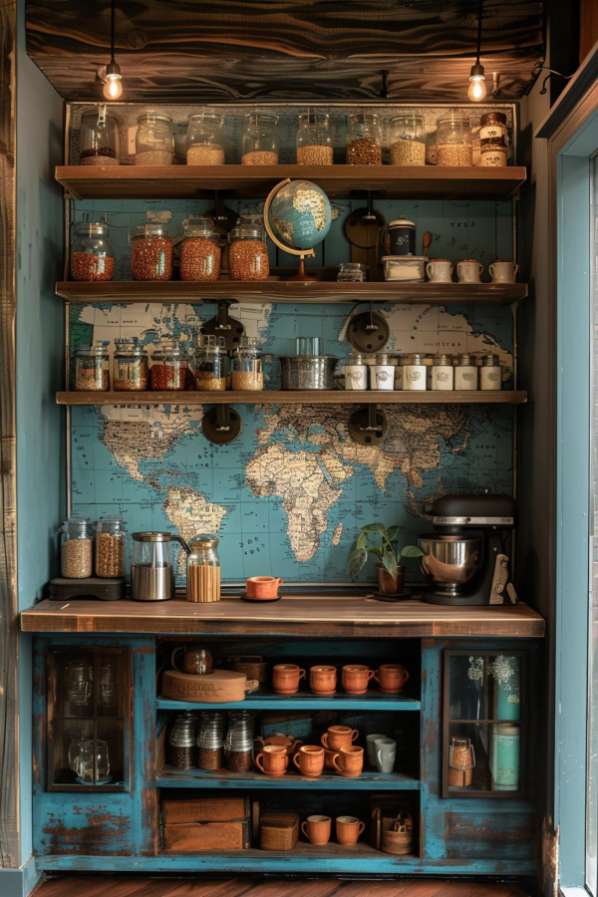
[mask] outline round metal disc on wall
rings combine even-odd
[[[372,407],[361,408],[353,412],[349,419],[348,428],[351,439],[358,444],[367,445],[374,445],[380,443],[384,437],[387,429],[387,421],[386,416],[382,410]]]
[[[204,412],[202,419],[202,430],[204,435],[207,439],[215,444],[226,444],[233,441],[239,434],[241,429],[241,418],[237,411],[231,407],[226,405],[213,406]]]
[[[346,333],[348,341],[358,351],[364,353],[374,353],[382,350],[388,341],[390,332],[385,316],[375,311],[371,310],[353,316],[348,324]]]

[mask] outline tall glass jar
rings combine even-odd
[[[196,603],[211,603],[219,601],[221,596],[221,571],[220,562],[217,551],[218,539],[211,536],[200,536],[190,542],[190,553],[187,560],[187,600]]]
[[[472,140],[471,130],[468,116],[460,112],[452,111],[439,119],[437,134],[437,165],[442,166],[449,166],[464,167],[473,165]]]
[[[134,165],[161,166],[173,164],[174,158],[174,142],[173,125],[171,117],[165,113],[150,110],[140,115],[137,120],[137,130],[136,135]]]
[[[382,133],[381,124],[378,114],[373,112],[360,112],[348,114],[348,127],[346,157],[347,164],[364,165],[382,165]]]
[[[242,151],[241,164],[246,165],[278,165],[278,136],[277,132],[278,120],[278,115],[273,113],[250,112],[245,115],[242,142]]]
[[[180,391],[185,390],[187,378],[186,374],[187,368],[187,361],[184,353],[178,342],[173,339],[163,339],[153,354],[150,363],[150,389],[155,390],[175,390]]]
[[[252,224],[240,224],[230,231],[229,266],[231,279],[241,281],[262,281],[267,279],[269,275],[269,260],[265,234],[262,228]]]
[[[115,339],[115,350],[113,358],[113,390],[118,391],[145,391],[148,386],[148,358],[147,353],[137,338]]]
[[[199,336],[197,349],[195,353],[195,379],[197,388],[201,390],[218,391],[226,390],[228,385],[229,361],[224,337],[209,334],[203,335]]]
[[[218,235],[214,227],[212,219],[205,217],[191,217],[184,224],[184,235],[180,251],[180,276],[182,281],[211,282],[219,279],[221,265],[221,249]]]
[[[262,391],[264,387],[264,380],[263,361],[260,355],[257,338],[252,337],[241,337],[239,345],[233,354],[232,363],[232,390]]]
[[[307,111],[299,115],[296,145],[297,165],[327,166],[333,164],[333,146],[330,125],[330,117],[327,112]]]
[[[106,104],[102,104],[95,109],[82,114],[79,134],[80,152],[80,164],[102,166],[119,164],[119,141],[118,124],[116,118],[107,112]]]
[[[104,578],[115,578],[122,577],[124,573],[125,530],[123,521],[116,517],[107,517],[98,519],[96,524],[95,547],[95,575]]]
[[[391,118],[389,124],[389,141],[390,163],[394,165],[409,166],[421,166],[426,164],[426,141],[423,116],[414,112],[407,112]]]
[[[160,223],[147,223],[135,227],[131,235],[132,250],[131,259],[131,268],[133,279],[143,281],[167,281],[172,278],[173,266],[173,242],[165,225]]]
[[[110,387],[110,358],[108,350],[108,341],[99,341],[92,345],[77,349],[75,353],[75,389],[79,391],[108,391]]]
[[[84,518],[71,517],[66,519],[60,528],[61,546],[61,577],[73,579],[91,578],[93,571],[92,559],[93,555],[92,524],[88,519]]]
[[[106,222],[83,222],[75,225],[71,246],[70,259],[71,278],[76,281],[109,281],[113,278],[115,261],[112,247],[109,238],[109,228]]]
[[[187,151],[186,158],[187,164],[208,166],[213,165],[221,165],[225,163],[225,157],[223,133],[223,126],[224,120],[223,115],[214,111],[204,110],[189,116],[187,130]]]

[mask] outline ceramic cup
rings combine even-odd
[[[310,815],[302,822],[301,827],[302,833],[313,846],[324,846],[329,842],[331,833],[331,818],[324,815]]]
[[[454,269],[453,263],[449,260],[445,259],[433,259],[426,264],[426,274],[430,282],[443,283],[451,283]]]
[[[235,671],[245,673],[248,679],[257,680],[260,685],[265,684],[267,677],[268,665],[261,656],[242,656],[230,660],[231,668]]]
[[[376,768],[376,748],[375,743],[376,739],[388,737],[381,733],[371,733],[366,736],[366,750],[368,765],[372,768]]]
[[[458,281],[461,283],[479,283],[480,281],[483,270],[483,266],[476,260],[472,259],[458,261],[456,268],[457,268]]]
[[[331,696],[336,693],[337,671],[334,666],[324,665],[316,665],[309,668],[309,675],[310,687],[312,692],[317,695],[324,696]]]
[[[321,742],[324,747],[329,750],[337,751],[343,748],[350,748],[359,736],[359,731],[348,726],[340,725],[333,725],[328,727],[327,731],[321,736]]]
[[[378,683],[382,692],[389,694],[399,694],[409,678],[409,672],[400,664],[383,664],[377,670],[374,677]]]
[[[342,666],[341,679],[343,688],[346,693],[354,695],[362,695],[367,693],[369,681],[374,677],[374,672],[365,665],[357,664],[351,664]]]
[[[182,646],[178,646],[172,651],[171,658],[171,664],[174,669],[188,674],[203,675],[211,673],[213,669],[213,658],[211,652],[206,648],[186,648]]]
[[[306,674],[305,670],[294,664],[277,664],[273,667],[272,674],[272,679],[273,689],[276,694],[289,695],[296,694],[299,689],[300,680],[304,678]]]
[[[364,754],[364,748],[357,746],[352,746],[340,749],[333,757],[333,762],[335,770],[342,776],[352,778],[360,776],[363,770]]]
[[[514,283],[519,269],[518,265],[509,260],[497,260],[489,265],[488,269],[493,283]]]
[[[378,771],[384,773],[391,773],[394,771],[396,756],[397,743],[395,739],[385,736],[381,736],[375,739],[375,766]]]
[[[321,746],[313,745],[303,745],[299,749],[293,756],[293,763],[302,775],[309,778],[317,778],[322,774],[324,767],[325,754],[324,750]]]
[[[282,733],[275,733],[264,738],[260,736],[256,737],[255,741],[260,745],[260,749],[262,749],[266,746],[273,745],[283,747],[290,757],[301,745],[301,742],[293,737]]]
[[[335,827],[336,839],[339,844],[346,846],[354,845],[358,842],[359,838],[365,829],[365,823],[355,816],[338,816],[335,821]]]
[[[284,583],[281,578],[270,576],[255,576],[246,579],[246,591],[247,597],[257,600],[264,599],[272,599],[277,597],[279,588]]]
[[[256,765],[261,772],[270,777],[280,777],[285,775],[288,765],[288,755],[286,747],[280,745],[266,744],[255,758]]]

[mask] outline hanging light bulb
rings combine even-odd
[[[471,67],[467,94],[470,101],[475,102],[479,102],[485,99],[487,95],[487,85],[484,68],[478,61]]]
[[[123,82],[121,70],[115,59],[115,0],[111,0],[111,55],[110,62],[106,68],[102,92],[105,99],[110,100],[118,100],[122,96],[123,90]]]

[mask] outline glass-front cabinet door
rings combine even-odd
[[[500,653],[484,651],[445,651],[444,666],[443,773],[443,797],[518,797],[523,790],[522,771],[524,720],[522,711],[523,675],[524,655],[517,652]]]

